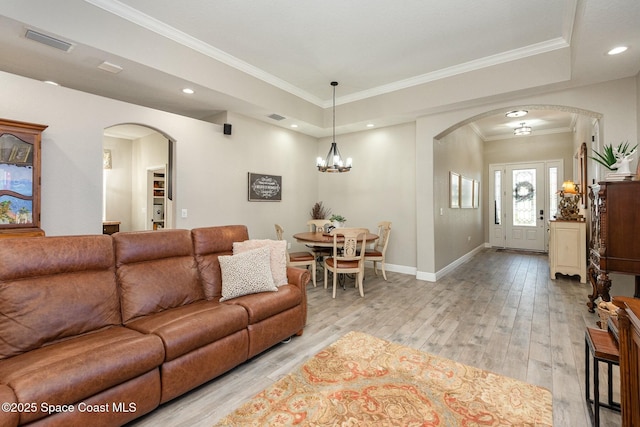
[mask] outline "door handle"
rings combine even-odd
[[[541,208],[541,210],[539,210],[539,215],[540,215],[539,219],[542,220],[544,220],[544,212]]]

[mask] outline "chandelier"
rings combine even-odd
[[[517,128],[514,129],[514,135],[518,136],[522,136],[531,134],[532,130],[530,126],[525,126],[525,122],[521,122],[521,126]]]
[[[316,166],[320,172],[350,172],[352,165],[352,159],[348,158],[344,162],[335,140],[335,92],[338,82],[333,81],[330,86],[333,86],[333,137],[330,149],[325,159],[318,157],[316,161]]]

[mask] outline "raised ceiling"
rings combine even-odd
[[[380,0],[283,0],[279,1],[189,0],[178,2],[166,0],[67,0],[58,3],[47,0],[3,0],[0,4],[0,69],[40,80],[53,80],[67,87],[206,120],[222,111],[233,111],[283,126],[298,124],[298,131],[321,137],[330,131],[331,80],[338,80],[337,99],[339,132],[360,130],[368,121],[380,126],[414,119],[420,115],[501,99],[508,100],[521,94],[593,83],[637,75],[640,70],[640,3],[636,0],[490,0],[404,1],[399,3]],[[23,37],[28,28],[73,44],[68,53],[38,43]],[[490,138],[498,137],[506,122],[497,117],[475,123],[480,134]],[[544,113],[539,125],[558,129],[571,126],[572,115]],[[631,47],[626,53],[610,58],[605,52],[621,43]],[[105,61],[123,68],[116,75],[97,67]],[[287,118],[279,123],[266,117],[273,112]],[[183,95],[180,90],[187,86],[196,90],[194,95]],[[532,110],[528,119],[536,119]]]

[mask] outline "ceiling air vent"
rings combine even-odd
[[[282,116],[274,113],[268,116],[268,117],[274,120],[279,121],[283,120],[286,118]]]
[[[30,29],[26,31],[25,36],[26,38],[46,45],[66,52],[69,52],[73,46],[72,44],[55,38]]]

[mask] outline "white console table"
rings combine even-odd
[[[586,221],[564,220],[551,220],[549,224],[549,254],[550,276],[554,281],[557,273],[568,275],[580,275],[580,283],[586,283],[587,275],[586,231]]]

